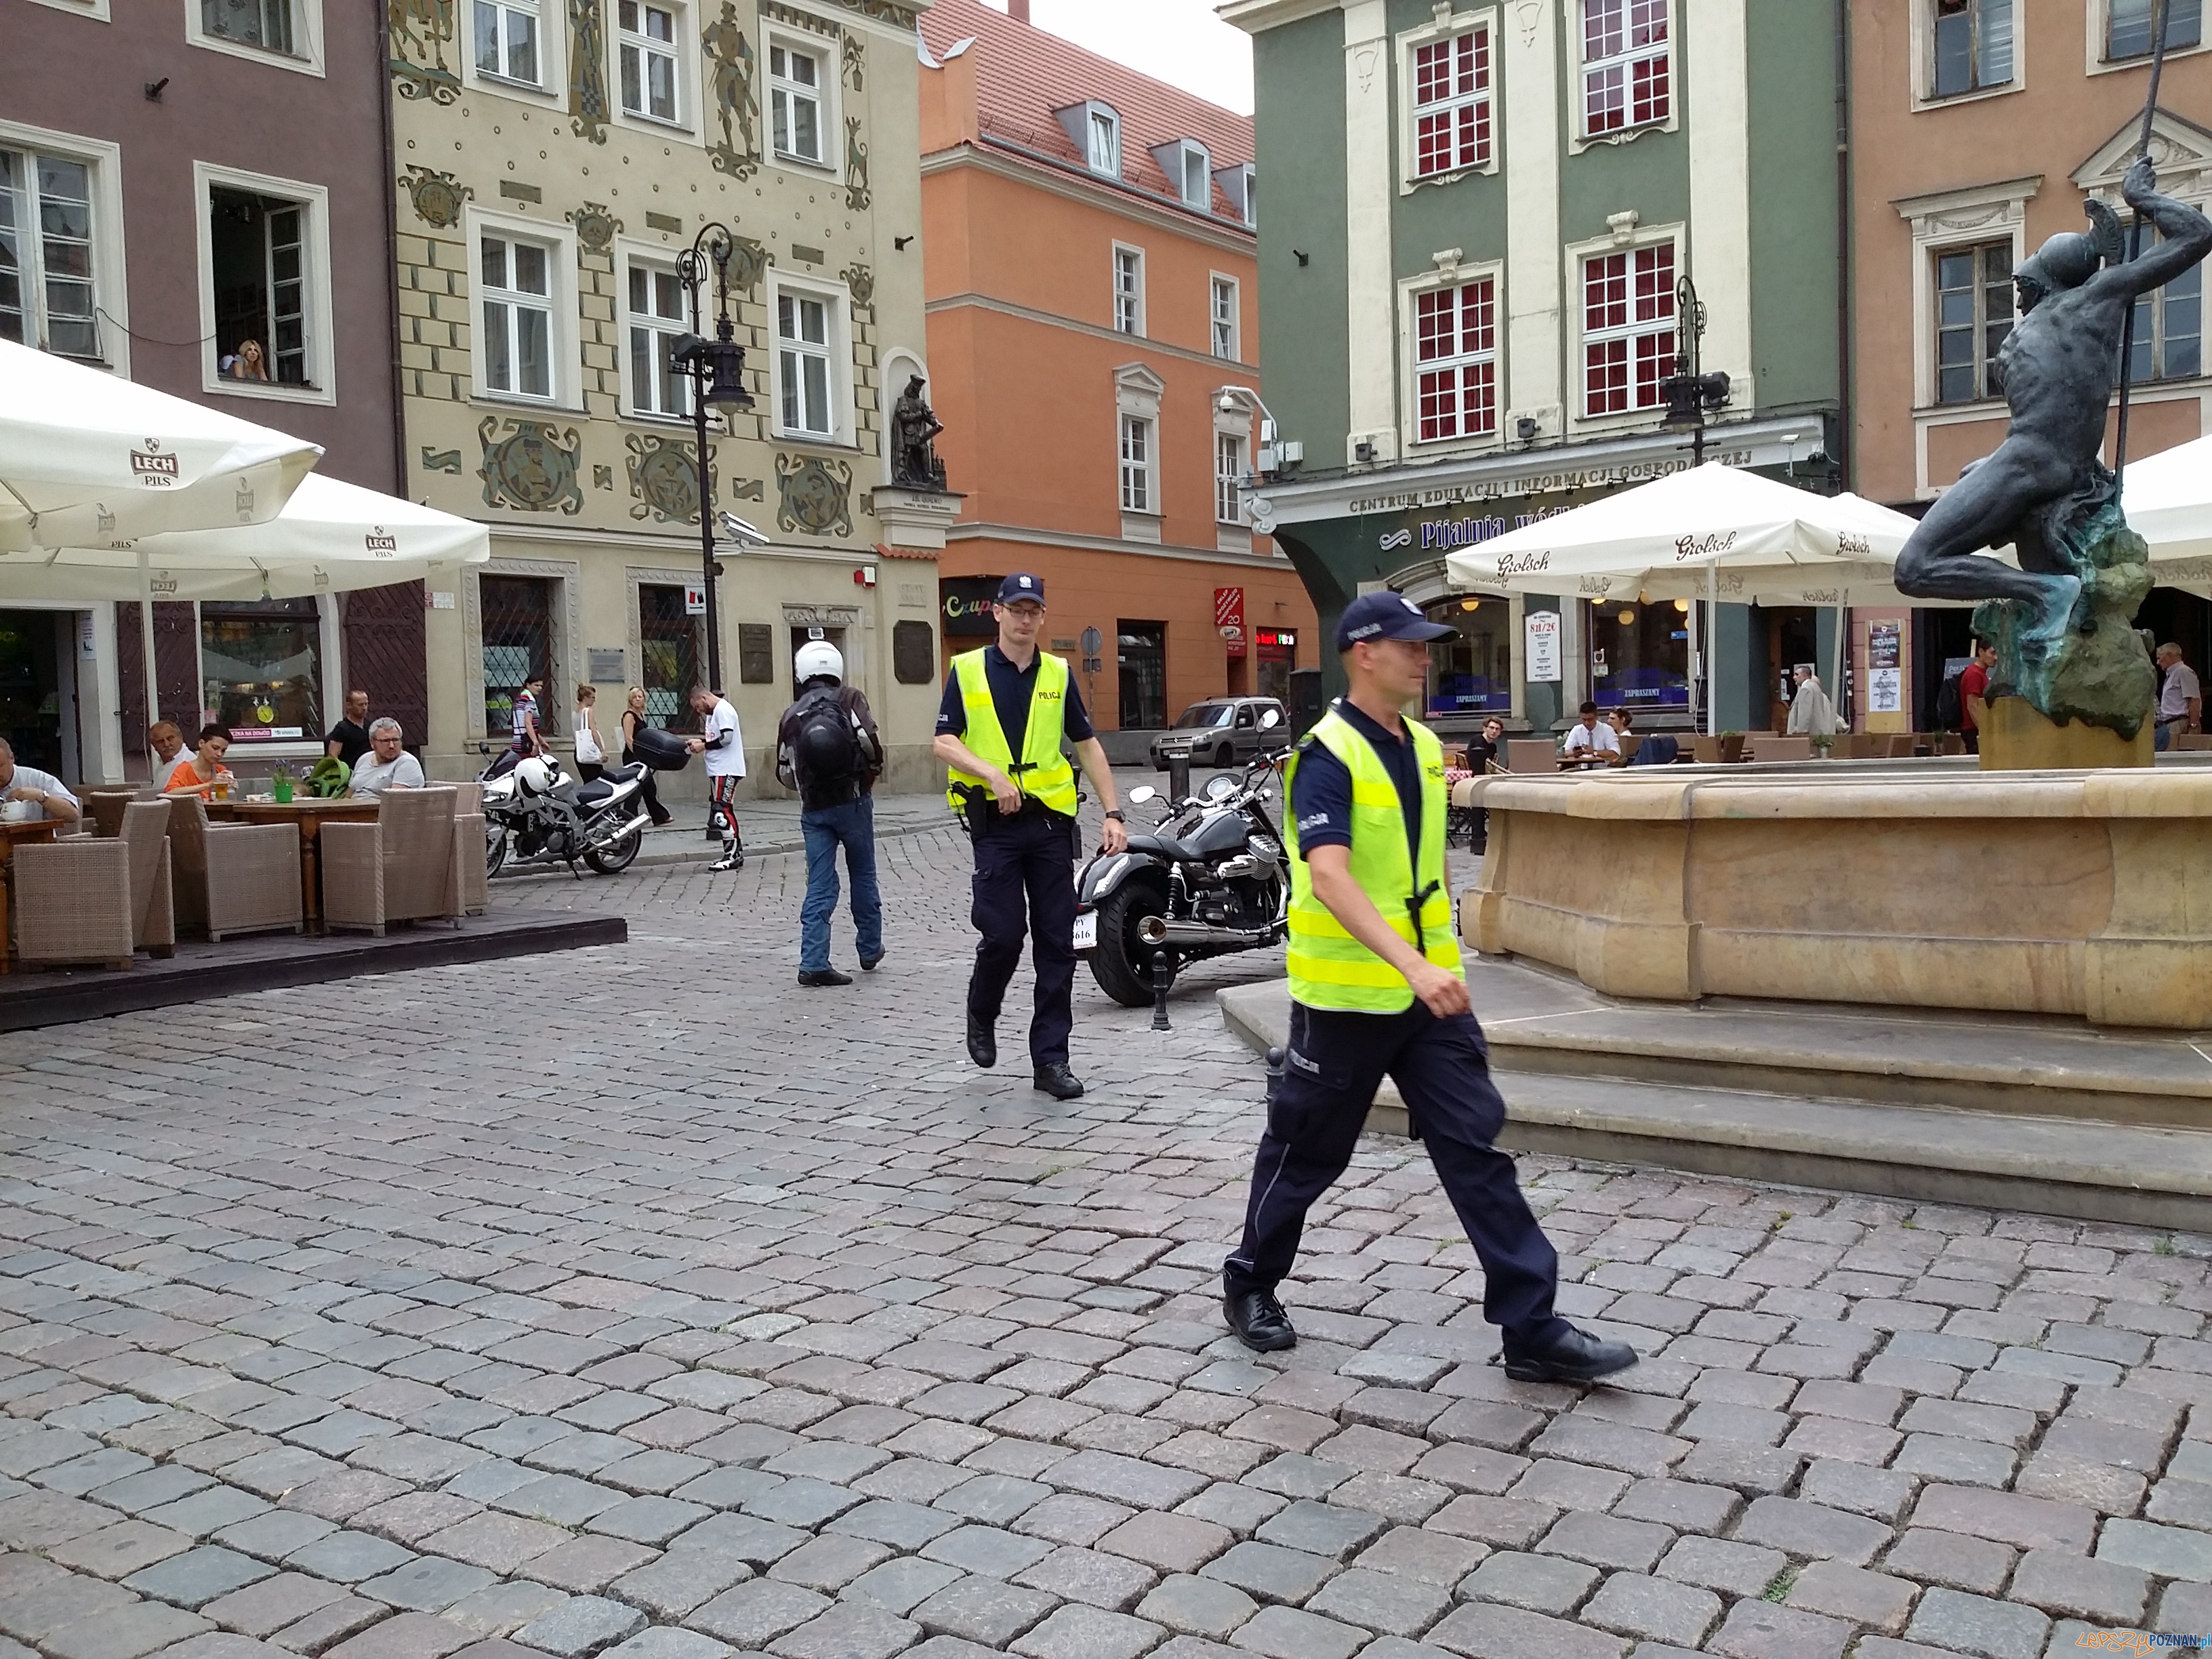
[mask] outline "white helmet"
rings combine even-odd
[[[794,659],[794,672],[797,682],[802,684],[811,679],[825,676],[842,683],[844,669],[842,654],[836,647],[826,641],[813,640],[799,647]]]
[[[546,794],[553,787],[556,774],[554,767],[544,758],[534,756],[524,759],[515,768],[514,775],[520,792],[526,795]]]

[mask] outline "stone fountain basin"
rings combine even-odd
[[[1715,996],[2073,1015],[2100,1026],[2212,1029],[2212,766],[1984,773],[1919,761],[1811,766],[1631,769],[1613,773],[1486,778],[1460,786],[1465,800],[1489,810],[1488,846],[1478,884],[1461,896],[1460,931],[1473,949],[1551,964],[1606,995],[1684,1002]]]

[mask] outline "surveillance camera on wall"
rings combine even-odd
[[[742,546],[768,546],[771,539],[766,533],[747,521],[726,510],[717,514],[718,523],[725,538],[738,543]]]

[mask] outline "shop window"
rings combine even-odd
[[[2159,0],[2107,0],[2105,58],[2113,63],[2151,55],[2154,12]],[[2168,49],[2196,47],[2202,42],[2202,0],[2164,0],[2166,16],[2166,43]]]
[[[553,608],[559,584],[546,579],[487,574],[478,577],[479,587],[485,732],[495,742],[511,736],[514,698],[532,675],[543,676],[548,683],[540,700],[538,730],[546,736],[556,733],[564,688],[556,684],[550,668],[553,656]]]
[[[1660,403],[1659,381],[1672,370],[1675,343],[1675,265],[1674,244],[1666,243],[1589,258],[1583,262],[1583,349],[1585,372],[1584,414],[1594,416],[1656,407]]]
[[[2203,373],[2203,265],[2197,264],[2158,290],[2137,298],[2134,320],[2129,379],[2134,381],[2193,377]],[[2166,239],[2153,228],[2148,240],[2150,246]]]
[[[688,702],[690,689],[702,681],[701,617],[686,615],[684,587],[670,585],[640,585],[638,594],[641,676],[648,722],[663,729],[690,733],[699,730],[699,719]]]
[[[1687,603],[1643,605],[1607,603],[1590,606],[1589,670],[1592,699],[1605,709],[1625,708],[1638,713],[1656,708],[1686,709],[1689,705],[1688,675],[1689,652]]]
[[[206,720],[227,727],[234,742],[313,740],[324,732],[320,694],[322,678],[321,628],[315,599],[244,603],[204,602],[198,608],[202,713]]]
[[[1434,716],[1510,713],[1512,700],[1510,606],[1504,599],[1455,599],[1431,609],[1430,620],[1457,629],[1453,636],[1431,642],[1427,712]]]
[[[1296,669],[1297,636],[1295,630],[1263,628],[1254,630],[1257,656],[1257,695],[1274,698],[1288,706],[1291,677]]]
[[[1413,54],[1415,177],[1425,179],[1487,166],[1491,159],[1492,131],[1491,44],[1488,28],[1480,27],[1449,39],[1420,46]]]
[[[1167,724],[1164,623],[1118,621],[1119,726],[1123,730],[1164,729]]]
[[[1669,0],[1584,0],[1583,59],[1584,131],[1590,137],[1670,119]]]
[[[1935,97],[1954,96],[2008,84],[2014,79],[2014,0],[1934,0],[1932,39],[1933,73],[1930,83]]]
[[[1416,295],[1415,342],[1418,375],[1419,434],[1422,441],[1492,434],[1497,429],[1495,281],[1487,277],[1455,287],[1426,290]]]
[[[1936,253],[1937,402],[1943,404],[1968,402],[2004,395],[1997,355],[2014,321],[2012,243],[2005,240]]]
[[[209,196],[210,243],[218,374],[224,379],[305,387],[314,384],[308,278],[308,204],[297,200],[216,186]]]
[[[95,306],[91,167],[87,163],[61,156],[0,148],[0,338],[91,362],[101,362]]]

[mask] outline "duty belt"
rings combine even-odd
[[[1413,928],[1417,951],[1425,958],[1425,935],[1420,915],[1427,900],[1440,890],[1441,883],[1432,881],[1428,886],[1407,898],[1406,903],[1408,918]]]

